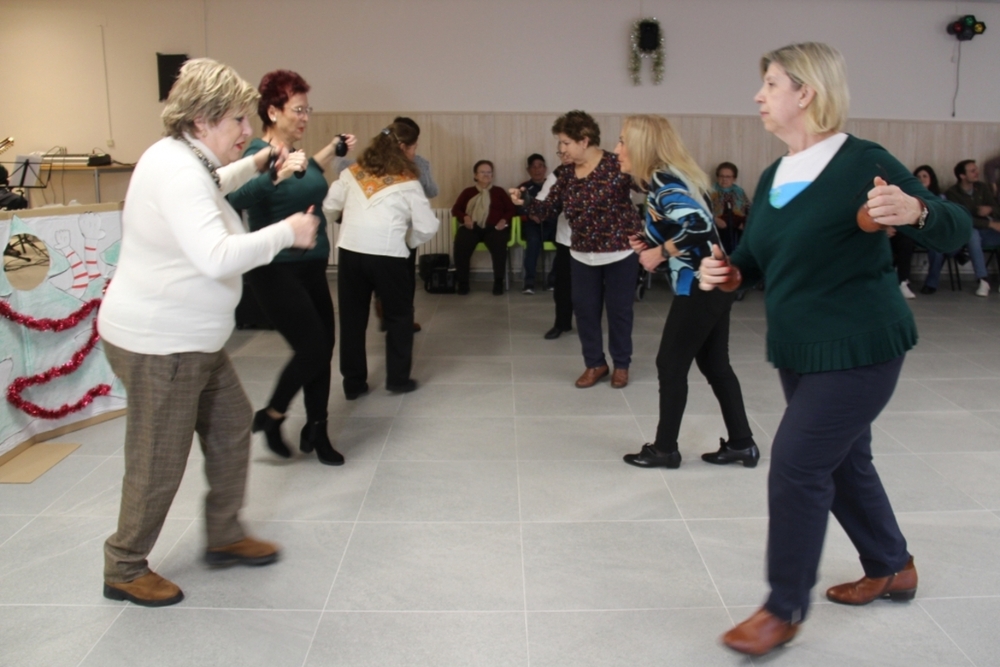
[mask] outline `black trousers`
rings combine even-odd
[[[250,287],[265,313],[295,352],[279,376],[268,406],[280,413],[285,413],[295,394],[302,388],[305,408],[309,421],[325,421],[331,385],[331,366],[335,337],[334,309],[326,274],[326,259],[305,261],[273,263],[256,268],[246,274]]]
[[[573,316],[571,256],[569,247],[556,243],[556,253],[553,266],[553,272],[555,276],[555,282],[553,296],[555,303],[555,327],[564,331],[572,330]]]
[[[677,440],[688,394],[688,375],[692,361],[696,362],[699,369],[709,383],[719,403],[727,429],[729,442],[738,446],[752,435],[745,410],[740,384],[730,364],[728,348],[730,311],[735,296],[717,290],[703,291],[693,283],[690,296],[675,295],[666,321],[656,361],[659,383],[659,420],[655,443],[657,449],[666,453],[678,450]]]
[[[910,280],[912,259],[916,245],[916,241],[900,233],[896,233],[890,240],[897,272],[899,282],[905,282]]]
[[[505,277],[507,258],[507,246],[510,236],[510,226],[499,232],[494,226],[479,227],[474,225],[471,230],[459,223],[454,240],[454,258],[456,270],[456,281],[460,283],[467,283],[469,279],[471,258],[477,244],[481,242],[486,245],[491,255],[495,281],[503,281]]]
[[[805,616],[811,589],[815,584],[829,513],[833,513],[858,551],[865,576],[876,578],[888,576],[902,570],[910,557],[887,495],[872,462],[871,425],[891,398],[905,357],[891,361],[847,370],[805,374],[779,370],[787,407],[772,444],[769,476],[768,578],[772,590],[765,606],[771,613],[785,620],[801,621]]]
[[[413,276],[408,274],[409,258],[363,254],[340,248],[338,263],[338,297],[340,309],[341,340],[340,347],[340,366],[345,393],[362,392],[367,382],[366,334],[373,291],[381,297],[386,333],[386,384],[403,384],[409,381],[412,363],[414,299]]]

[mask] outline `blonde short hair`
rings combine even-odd
[[[207,58],[200,58],[186,61],[170,91],[166,105],[161,115],[167,135],[178,138],[185,132],[193,133],[195,129],[195,120],[200,118],[212,125],[218,124],[227,114],[249,115],[255,107],[260,94],[253,86],[241,78],[233,68]]]
[[[824,43],[809,42],[785,46],[762,56],[760,64],[762,78],[771,63],[780,65],[798,88],[805,84],[815,90],[815,98],[807,109],[806,127],[809,132],[816,134],[841,131],[846,122],[850,99],[844,58],[838,50]]]
[[[631,115],[624,119],[621,132],[622,141],[628,153],[633,180],[641,187],[647,187],[656,171],[666,169],[685,180],[695,190],[691,193],[699,202],[709,191],[709,178],[695,161],[667,118],[655,115]]]

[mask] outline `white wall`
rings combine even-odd
[[[757,68],[761,52],[795,41],[822,40],[842,49],[849,64],[853,118],[950,119],[957,43],[943,27],[959,14],[974,13],[989,26],[985,34],[964,45],[957,120],[1000,122],[1000,3],[931,0],[435,0],[0,0],[0,86],[0,134],[16,136],[18,153],[64,145],[72,152],[85,152],[115,138],[114,158],[131,162],[160,135],[155,52],[207,55],[230,64],[253,83],[266,71],[280,67],[298,70],[313,86],[311,105],[322,111],[563,111],[574,107],[596,112],[647,112],[755,115],[752,97],[759,83]],[[628,34],[640,12],[660,18],[666,37],[665,83],[651,86],[647,62],[641,87],[632,86],[627,74]],[[101,25],[107,53],[108,95],[105,91]]]

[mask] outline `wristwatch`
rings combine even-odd
[[[929,210],[923,200],[919,198],[916,198],[921,208],[920,214],[916,222],[914,222],[912,226],[914,226],[917,230],[921,230],[925,227],[927,218],[929,214]]]
[[[659,246],[661,255],[664,259],[669,260],[671,256],[666,243]]]

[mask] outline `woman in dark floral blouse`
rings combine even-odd
[[[582,111],[572,111],[556,119],[551,132],[558,137],[558,149],[570,158],[573,168],[563,171],[544,201],[535,200],[527,204],[527,213],[543,219],[565,213],[572,231],[571,252],[572,298],[586,369],[576,382],[578,388],[591,387],[610,372],[604,350],[601,322],[603,309],[607,310],[609,337],[608,349],[614,366],[611,382],[613,389],[627,386],[632,350],[633,303],[639,263],[629,244],[629,236],[638,232],[641,226],[637,211],[630,199],[631,179],[621,172],[615,155],[600,148],[600,128],[590,115]],[[517,189],[510,191],[516,205],[523,205]]]

